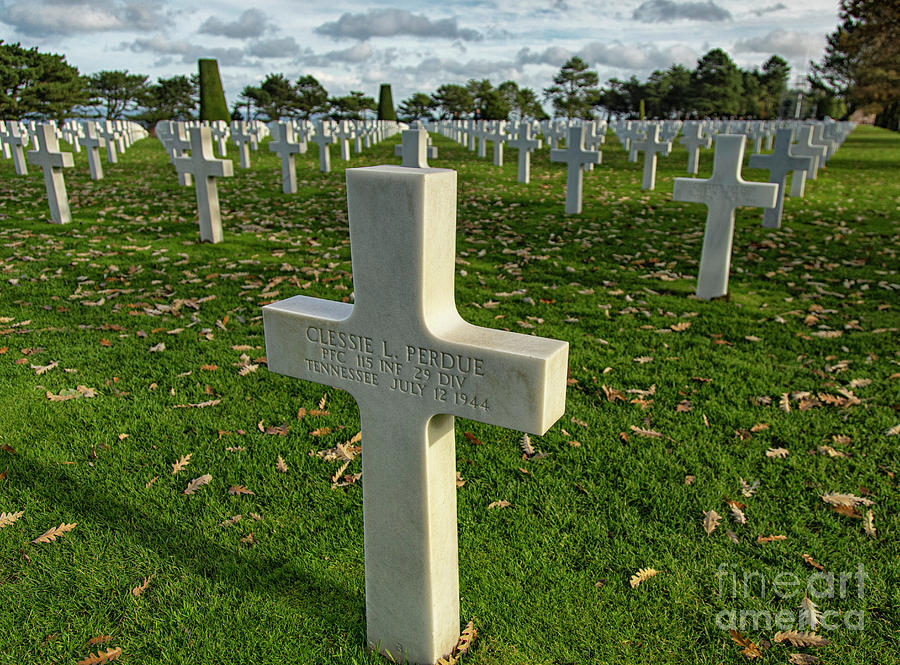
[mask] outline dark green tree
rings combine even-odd
[[[424,93],[417,92],[401,102],[398,107],[398,114],[401,119],[408,122],[424,119],[431,119],[431,114],[433,102],[430,96]]]
[[[444,84],[439,87],[432,97],[434,107],[439,113],[441,119],[452,118],[457,119],[465,117],[472,113],[474,109],[472,96],[468,90],[463,86],[456,84]]]
[[[600,92],[597,86],[599,81],[597,73],[589,68],[587,63],[578,56],[573,56],[562,67],[553,79],[553,85],[544,90],[544,97],[552,103],[555,115],[564,116],[570,119],[577,117],[585,118],[590,117],[592,109],[599,97]]]
[[[294,115],[298,109],[298,100],[297,91],[288,79],[282,74],[269,73],[258,87],[248,86],[242,92],[251,98],[259,113],[263,114],[268,121],[276,121],[283,117]]]
[[[338,119],[353,119],[358,120],[365,118],[365,111],[369,110],[376,111],[376,106],[374,98],[366,96],[360,91],[351,91],[349,95],[330,99],[329,102],[331,106],[331,117]]]
[[[27,49],[18,44],[6,44],[0,39],[0,118],[51,118],[61,121],[71,113],[73,109],[88,102],[85,84],[77,69],[67,63],[64,56],[39,52],[36,47]]]
[[[773,55],[763,64],[761,76],[761,88],[760,92],[762,109],[761,114],[762,118],[772,118],[777,116],[781,102],[787,93],[790,77],[790,66],[787,61],[777,55]]]
[[[724,50],[717,48],[711,50],[700,58],[693,76],[693,90],[694,106],[699,115],[714,116],[736,116],[741,112],[743,99],[743,77],[741,71]]]
[[[809,79],[814,89],[845,99],[851,111],[857,108],[880,113],[876,123],[895,129],[900,118],[900,0],[841,0],[839,16],[841,23],[828,38],[825,54],[820,62],[812,64],[812,72]]]
[[[141,100],[141,104],[145,109],[135,118],[149,125],[153,125],[160,120],[188,120],[193,118],[198,105],[198,86],[196,78],[180,75],[167,78],[159,78],[155,84],[151,84],[146,87]]]
[[[377,119],[381,120],[396,121],[397,118],[392,99],[391,84],[381,84],[380,88],[377,112]]]
[[[148,76],[139,74],[131,74],[126,70],[104,70],[90,75],[85,78],[87,91],[90,105],[97,107],[105,119],[113,119],[122,118],[125,112],[133,110],[139,105],[147,86]]]
[[[231,119],[219,73],[218,62],[214,59],[198,59],[199,75],[199,99],[200,109],[199,120],[204,121],[227,121]]]
[[[308,119],[314,115],[327,112],[329,108],[328,103],[329,96],[324,87],[312,75],[303,75],[296,82],[296,92],[297,98],[296,107],[298,115],[302,118]]]

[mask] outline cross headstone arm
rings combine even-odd
[[[675,178],[672,198],[676,201],[680,201],[698,203],[706,203],[707,197],[707,189],[708,181],[704,179],[688,178]]]

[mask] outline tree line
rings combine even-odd
[[[790,65],[775,54],[759,68],[741,69],[723,49],[712,49],[700,58],[693,69],[678,64],[653,72],[644,80],[611,78],[601,87],[597,72],[578,56],[569,59],[540,93],[509,80],[494,86],[489,79],[472,79],[464,84],[442,84],[432,93],[416,92],[399,104],[397,113],[402,120],[462,118],[509,119],[550,117],[541,104],[548,104],[555,117],[588,118],[596,115],[659,118],[682,117],[740,117],[769,118],[791,115],[801,96],[810,116],[844,118],[857,110],[878,113],[878,123],[897,130],[900,114],[900,0],[840,0],[840,24],[828,38],[823,58],[811,64],[810,92],[790,88]],[[83,76],[63,56],[0,41],[0,118],[63,118],[73,115],[113,118],[127,117],[150,125],[161,119],[190,119],[196,117],[198,105],[198,75],[179,75],[150,81],[148,76],[113,69]],[[355,90],[344,96],[332,97],[316,78],[305,74],[294,80],[280,73],[269,73],[258,86],[245,86],[231,109],[233,118],[272,120],[283,117],[361,118],[378,108],[373,98]]]

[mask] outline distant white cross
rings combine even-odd
[[[64,178],[62,169],[75,166],[72,153],[66,152],[60,152],[58,141],[54,127],[48,124],[40,124],[36,129],[35,135],[37,139],[36,149],[27,153],[28,161],[33,164],[42,168],[48,201],[51,213],[52,223],[63,224],[71,222],[71,217]]]
[[[550,161],[566,163],[568,168],[567,175],[566,201],[565,214],[580,214],[582,210],[583,165],[588,164],[600,164],[602,157],[600,152],[585,150],[584,145],[584,125],[573,125],[568,128],[567,144],[565,149],[550,149]]]
[[[769,173],[769,182],[777,185],[778,189],[776,204],[775,208],[764,208],[763,227],[770,228],[780,228],[782,219],[787,176],[793,172],[792,180],[805,179],[805,172],[811,168],[812,157],[796,157],[791,154],[792,137],[793,131],[789,128],[777,129],[773,148],[774,152],[770,154],[755,154],[750,156],[749,163],[750,168],[768,169]]]
[[[520,121],[518,129],[517,137],[508,142],[510,147],[518,150],[518,182],[526,184],[530,183],[530,161],[531,151],[542,148],[542,141],[531,137],[532,127],[531,122],[525,121]]]
[[[814,144],[813,139],[814,128],[809,125],[804,125],[797,130],[797,143],[793,146],[792,151],[795,156],[806,157],[813,157],[813,163],[811,169],[807,173],[807,178],[816,181],[819,167],[824,165],[825,156],[827,151],[826,146]]]
[[[772,184],[747,182],[742,179],[741,172],[746,138],[742,135],[719,134],[716,139],[713,172],[711,179],[676,178],[674,182],[673,200],[704,203],[708,207],[696,296],[705,300],[727,295],[735,221],[735,209],[740,206],[772,208],[776,204],[777,186]]]
[[[233,177],[233,166],[231,160],[215,159],[213,152],[211,135],[209,127],[202,126],[189,128],[190,142],[190,155],[176,158],[175,163],[176,170],[180,173],[188,173],[194,176],[201,242],[220,243],[223,238],[217,186],[215,177]]]
[[[5,144],[10,147],[17,175],[27,175],[28,172],[24,149],[26,142],[26,137],[21,133],[18,121],[12,120],[6,121],[7,133],[3,138]]]
[[[688,159],[687,172],[693,175],[697,175],[699,168],[699,157],[701,148],[708,149],[712,146],[712,136],[708,133],[704,135],[701,123],[696,121],[690,121],[685,123],[683,130],[684,134],[680,140],[680,143],[685,146],[688,153]]]
[[[655,190],[655,185],[658,154],[661,153],[668,155],[671,149],[671,143],[660,140],[659,136],[660,130],[659,126],[654,124],[648,128],[646,136],[644,140],[633,143],[633,147],[638,151],[644,152],[644,162],[642,184],[642,190]]]
[[[85,148],[89,164],[90,172],[90,176],[92,180],[98,180],[103,179],[103,171],[100,150],[102,140],[98,135],[96,126],[93,122],[89,121],[84,124],[84,135],[78,138],[79,143]]]
[[[246,121],[232,121],[231,138],[239,150],[240,166],[243,169],[249,169],[251,165],[249,152],[250,144],[256,142],[256,135],[248,127]]]
[[[318,145],[319,151],[320,171],[326,173],[330,173],[330,151],[329,146],[335,142],[335,137],[332,132],[328,131],[325,121],[319,120],[316,125],[316,132],[311,141]]]
[[[99,136],[104,142],[105,147],[107,151],[108,163],[115,164],[118,162],[117,153],[116,132],[111,121],[107,120],[99,123]]]
[[[449,170],[379,166],[346,170],[354,304],[297,296],[263,307],[266,353],[270,371],[340,388],[352,394],[359,408],[362,437],[362,480],[367,636],[369,644],[398,662],[432,664],[450,652],[460,635],[454,416],[542,435],[564,412],[568,343],[475,326],[463,320],[455,306],[456,172]]]
[[[395,146],[394,151],[395,155],[403,157],[401,166],[411,168],[429,168],[427,160],[430,158],[437,158],[437,148],[428,145],[428,133],[423,129],[413,129],[409,130],[403,130],[401,138],[401,144]]]
[[[295,141],[293,126],[288,122],[280,122],[275,124],[274,140],[269,143],[269,150],[278,154],[281,160],[283,192],[292,194],[297,192],[296,171],[294,155],[306,153],[307,149],[306,142]]]

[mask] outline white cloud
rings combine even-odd
[[[391,8],[372,9],[365,13],[354,14],[345,12],[337,21],[324,23],[315,28],[315,33],[338,38],[348,38],[364,40],[374,37],[385,37],[403,35],[472,41],[480,41],[483,37],[479,32],[469,29],[462,29],[458,27],[456,18],[437,19],[433,21],[424,15],[412,13],[406,10]]]
[[[247,52],[250,55],[261,58],[286,58],[295,56],[299,53],[300,48],[293,36],[287,36],[258,40],[248,45]]]
[[[682,19],[698,21],[709,21],[714,22],[727,21],[731,19],[731,14],[728,10],[721,7],[711,0],[680,2],[672,0],[647,0],[634,10],[632,16],[634,20],[651,23],[656,22],[669,22]]]
[[[816,57],[825,46],[825,35],[777,29],[761,36],[753,37],[738,40],[731,49],[735,53],[777,54],[795,60],[804,60]]]
[[[211,16],[198,28],[198,32],[206,34],[222,36],[239,39],[260,37],[270,28],[265,13],[257,9],[247,9],[235,21],[226,22],[216,16]]]
[[[168,23],[168,17],[161,11],[163,3],[145,3],[140,0],[18,0],[5,5],[0,5],[0,21],[15,28],[20,33],[33,36],[68,35],[97,32],[133,30],[140,31],[157,29]]]

